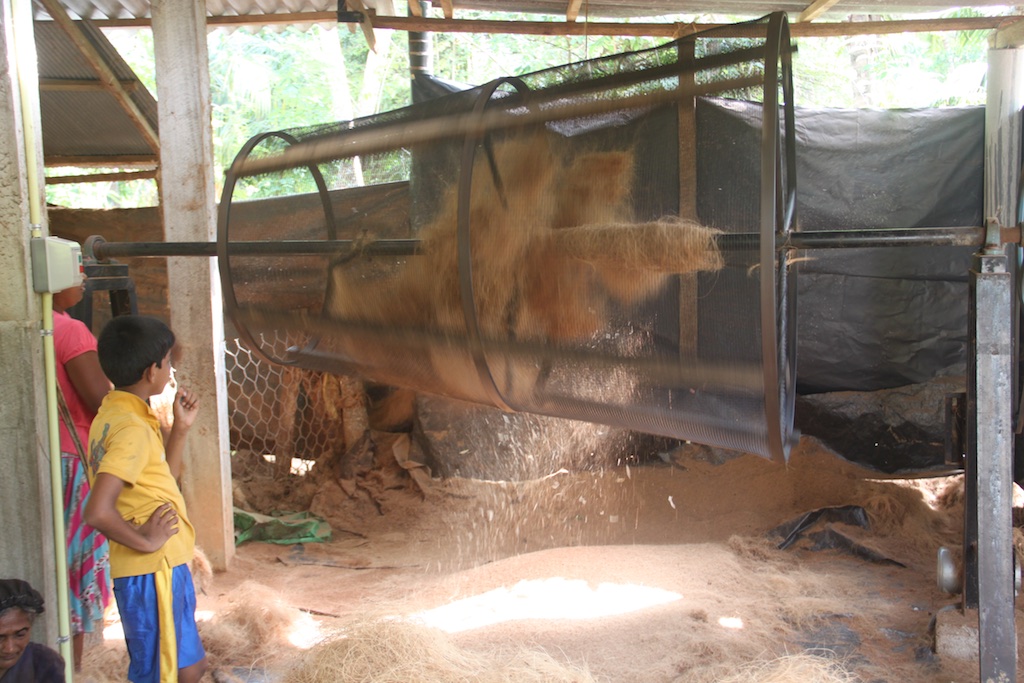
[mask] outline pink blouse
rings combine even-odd
[[[97,341],[85,324],[71,317],[68,314],[54,311],[54,341],[57,370],[57,378],[83,446],[88,451],[89,446],[88,439],[89,429],[95,413],[88,408],[75,389],[65,367],[66,363],[84,353],[97,350]],[[77,450],[63,419],[61,419],[60,430],[60,448],[62,453],[77,454]]]

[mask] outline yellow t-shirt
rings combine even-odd
[[[178,532],[170,537],[161,549],[152,553],[142,553],[110,540],[110,566],[113,579],[154,573],[165,559],[170,567],[190,562],[194,554],[195,532],[187,516],[183,496],[166,462],[159,421],[146,402],[131,393],[115,390],[106,395],[92,424],[89,435],[89,477],[91,485],[98,473],[109,473],[126,483],[116,502],[117,510],[126,521],[137,526],[143,524],[160,505],[170,502],[179,515]]]

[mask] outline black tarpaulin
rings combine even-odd
[[[919,383],[944,375],[963,375],[967,343],[968,268],[974,247],[895,247],[815,249],[797,253],[797,368],[799,392],[870,391]],[[797,216],[800,230],[833,231],[892,228],[977,226],[982,225],[984,133],[984,107],[884,110],[796,108]],[[704,97],[697,102],[697,188],[699,220],[729,232],[758,230],[749,219],[757,214],[760,159],[750,151],[759,148],[761,113],[757,102]],[[643,143],[641,154],[669,157],[678,150],[677,127],[641,119],[628,125]],[[679,206],[674,182],[638,187],[638,215],[671,212]],[[417,75],[414,85],[426,97],[458,90],[460,86]],[[412,175],[426,186],[442,160],[431,158],[429,168]],[[715,306],[715,315],[757,315],[757,310],[739,305],[734,312]],[[617,125],[610,125],[606,134],[614,136]],[[665,117],[660,110],[650,118]],[[426,196],[437,194],[427,187]]]
[[[926,381],[937,376],[963,373],[967,341],[968,270],[973,247],[887,247],[808,250],[799,254],[797,336],[798,389],[802,393],[845,390],[869,391]],[[806,231],[982,225],[984,129],[984,107],[900,110],[807,109],[796,107],[797,207],[799,228]],[[698,168],[701,220],[717,226],[726,225],[737,208],[733,196],[756,197],[746,186],[757,179],[759,160],[731,152],[747,147],[734,141],[760,136],[760,110],[757,104],[708,98],[698,103]]]

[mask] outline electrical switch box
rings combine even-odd
[[[56,293],[82,283],[84,274],[84,264],[80,245],[75,241],[50,236],[32,238],[30,244],[31,261],[34,290],[39,293],[49,292]]]

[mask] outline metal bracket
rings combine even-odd
[[[338,23],[362,23],[365,18],[364,12],[354,10],[349,7],[347,2],[343,1],[338,3],[337,10],[337,19]]]

